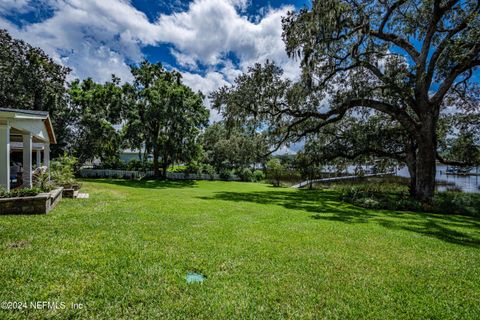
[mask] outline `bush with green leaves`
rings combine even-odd
[[[196,161],[191,161],[190,164],[189,162],[183,171],[184,172],[190,174],[198,174],[202,172],[202,164]]]
[[[126,166],[128,171],[137,171],[141,169],[143,165],[142,161],[141,161],[137,159],[133,159],[129,161]]]
[[[43,172],[42,172],[35,176],[34,181],[34,186],[38,188],[44,192],[48,192],[56,188],[55,183],[55,182],[50,179],[49,173],[47,171]]]
[[[253,173],[253,180],[256,182],[260,182],[264,180],[265,178],[265,173],[261,170],[255,170]]]
[[[240,178],[243,181],[248,182],[252,182],[254,178],[253,173],[249,168],[243,168],[238,171],[237,174]]]
[[[173,165],[167,169],[168,172],[175,173],[185,173],[190,170],[196,170],[192,167],[191,167],[184,165]],[[152,168],[151,170],[153,170],[153,165]]]
[[[77,162],[77,158],[64,154],[63,156],[59,157],[52,161],[50,166],[51,174],[51,178],[57,185],[64,186],[70,186],[78,183],[75,179],[74,169]]]
[[[0,187],[0,198],[2,198],[6,197],[6,196],[8,193],[7,189],[5,187],[1,186]]]
[[[0,198],[5,198],[24,197],[35,196],[43,192],[40,188],[36,187],[30,188],[22,188],[10,190],[10,192],[8,192],[5,188],[1,187],[0,190]]]
[[[113,159],[103,160],[96,168],[102,169],[121,170],[127,170],[128,164],[129,163],[126,163],[117,158],[111,158]]]
[[[204,174],[208,174],[213,181],[214,177],[214,176],[216,172],[215,168],[212,165],[208,164],[204,164],[202,170],[202,171]]]
[[[339,192],[342,200],[364,208],[408,211],[437,213],[444,214],[457,214],[473,216],[480,216],[480,194],[472,193],[465,193],[457,191],[437,192],[434,197],[431,203],[427,204],[419,201],[411,197],[407,185],[403,183],[383,182],[376,180],[371,182],[366,181],[361,183],[356,183],[352,182],[332,185],[331,187]]]
[[[221,179],[224,180],[231,180],[234,176],[232,170],[224,169],[219,173]]]
[[[452,192],[442,192],[435,195],[433,202],[433,208],[434,212],[442,213],[457,214],[469,215],[474,216],[480,216],[480,194],[476,193],[464,193],[456,191]]]

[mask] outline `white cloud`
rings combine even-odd
[[[157,23],[162,31],[159,35],[159,41],[173,44],[179,52],[205,65],[214,65],[225,62],[227,53],[233,52],[240,61],[240,68],[244,71],[249,66],[258,61],[262,62],[268,59],[287,66],[289,73],[294,74],[293,69],[297,64],[288,59],[281,36],[281,18],[293,7],[286,7],[276,10],[269,10],[258,23],[250,22],[247,17],[238,12],[236,5],[247,5],[245,1],[238,1],[198,0],[191,3],[187,11],[170,15],[160,15]]]
[[[251,3],[251,0],[195,0],[181,12],[176,12],[170,15],[160,14],[156,21],[150,21],[144,13],[134,8],[129,0],[39,0],[35,1],[23,0],[0,0],[0,26],[9,30],[11,34],[43,49],[56,60],[72,68],[71,77],[85,78],[90,77],[97,81],[109,80],[112,72],[126,81],[132,80],[128,64],[132,62],[138,62],[143,59],[142,48],[147,45],[171,44],[173,48],[171,52],[182,69],[185,83],[207,95],[219,86],[232,83],[235,78],[255,62],[263,62],[268,59],[274,61],[285,70],[286,77],[297,77],[299,73],[298,63],[287,57],[281,35],[281,19],[291,7],[285,7],[275,10],[267,7],[253,22],[247,17],[246,10]],[[14,10],[35,10],[33,5],[51,9],[53,13],[43,21],[18,27],[2,18]],[[208,69],[204,76],[195,73],[200,67]]]
[[[149,44],[155,44],[159,26],[149,22],[145,15],[131,6],[129,2],[122,0],[104,0],[100,1],[82,0],[54,1],[45,1],[54,12],[53,16],[41,22],[27,25],[21,28],[17,28],[10,24],[0,21],[2,27],[6,28],[15,36],[23,39],[35,46],[39,46],[55,59],[65,64],[73,69],[73,77],[91,77],[98,81],[104,81],[110,79],[110,75],[114,73],[126,80],[130,80],[131,78],[127,61],[138,61],[142,59],[141,46]]]
[[[10,13],[14,11],[17,12],[24,13],[22,12],[28,11],[29,4],[29,0],[2,0],[0,3],[0,11],[2,12],[6,12]]]
[[[162,32],[158,35],[161,42],[173,44],[175,48],[173,52],[179,64],[194,71],[199,63],[200,64],[216,70],[208,73],[203,77],[197,74],[184,73],[184,82],[207,95],[219,86],[233,83],[235,78],[256,62],[274,61],[284,69],[286,77],[297,78],[300,73],[298,62],[292,60],[287,57],[281,35],[281,18],[293,7],[286,7],[276,10],[268,9],[262,13],[262,17],[257,19],[257,23],[248,20],[246,16],[239,13],[238,8],[244,8],[250,3],[244,0],[238,1],[198,0],[192,2],[186,11],[169,15],[160,15],[157,22]],[[233,53],[238,59],[238,63],[235,63],[227,57],[229,53]],[[212,113],[213,119],[219,120],[218,114]]]
[[[190,87],[195,91],[201,91],[205,96],[205,102],[209,108],[210,106],[210,102],[208,96],[211,92],[223,86],[228,84],[223,75],[223,74],[213,71],[208,73],[204,76],[188,72],[183,72],[183,82]],[[221,116],[216,111],[211,109],[210,114],[210,122],[215,122],[221,120]]]
[[[198,67],[196,60],[192,57],[188,55],[182,53],[176,50],[172,49],[171,53],[175,58],[177,62],[179,65],[188,69],[193,70],[197,69]]]
[[[297,153],[297,151],[284,145],[285,146],[281,146],[278,150],[273,153],[273,155],[296,155]]]

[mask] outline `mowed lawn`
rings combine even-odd
[[[88,318],[105,319],[374,319],[480,319],[480,220],[470,217],[366,210],[339,202],[332,191],[303,191],[251,183],[217,182],[131,182],[116,180],[84,181],[82,191],[91,194],[89,199],[64,199],[52,213],[41,216],[0,216],[0,301],[36,302],[41,301],[65,303],[65,308],[36,310],[30,307],[17,311],[0,310],[0,319]],[[190,270],[202,273],[208,278],[201,284],[187,284],[185,277]],[[72,309],[71,303],[82,303],[82,309]]]

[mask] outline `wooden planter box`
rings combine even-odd
[[[51,211],[57,204],[62,198],[62,194],[63,188],[59,188],[47,193],[41,193],[35,196],[26,197],[4,198],[0,198],[0,215],[19,214],[45,214]]]
[[[64,186],[63,193],[63,197],[68,198],[74,198],[76,197],[75,193],[79,194],[78,193],[78,191],[81,187],[81,185],[79,184],[73,184],[75,185],[70,185]]]
[[[62,196],[66,198],[74,198],[75,190],[72,188],[65,188],[64,190],[63,188]]]

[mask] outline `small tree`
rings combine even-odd
[[[280,180],[285,170],[284,166],[282,165],[280,160],[277,158],[271,158],[267,163],[267,178],[271,180],[273,185],[277,187],[281,186],[280,185]]]
[[[313,186],[313,180],[319,177],[323,168],[320,164],[320,158],[318,157],[312,152],[313,150],[306,149],[305,151],[297,154],[294,163],[296,169],[300,172],[303,179],[307,179],[309,182],[309,188],[311,189]]]

